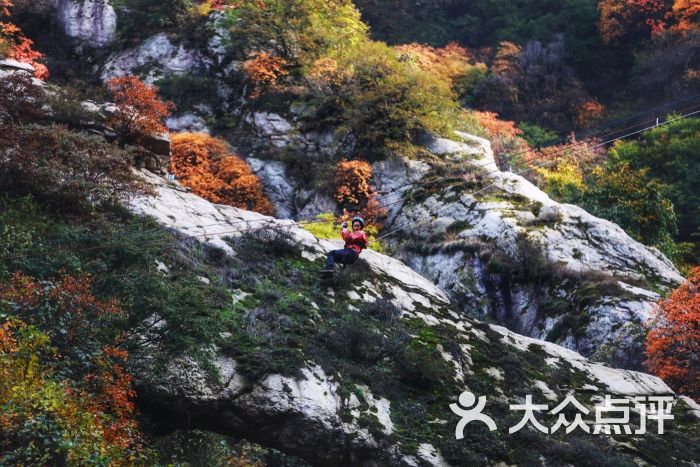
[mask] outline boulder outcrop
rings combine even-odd
[[[73,41],[75,46],[79,49],[86,47],[95,49],[102,48],[114,42],[116,38],[117,24],[117,15],[108,0],[55,0],[55,5],[57,12],[57,19],[67,36]]]
[[[518,456],[534,455],[534,464],[550,465],[568,454],[587,449],[609,462],[655,462],[672,457],[675,464],[696,462],[700,455],[691,440],[700,430],[693,404],[682,398],[673,398],[673,392],[657,377],[591,362],[576,352],[551,343],[519,335],[500,326],[484,324],[453,309],[448,298],[436,285],[395,259],[367,249],[357,264],[341,274],[333,285],[319,286],[315,273],[327,251],[338,244],[317,239],[290,220],[281,220],[208,202],[160,178],[145,173],[160,195],[155,198],[135,200],[129,207],[138,214],[151,216],[163,225],[223,252],[225,256],[242,262],[246,273],[253,276],[259,266],[282,281],[294,280],[275,293],[284,294],[269,301],[275,281],[259,288],[254,281],[232,282],[234,302],[244,313],[248,323],[222,334],[222,345],[215,353],[215,378],[196,362],[183,359],[160,376],[139,373],[137,384],[142,398],[149,407],[168,412],[193,426],[241,436],[301,457],[316,465],[466,465],[528,462]],[[508,435],[508,427],[516,422],[508,413],[508,404],[521,404],[526,394],[553,407],[568,395],[590,408],[600,404],[606,394],[628,401],[651,396],[672,396],[675,421],[668,423],[664,435],[629,436],[612,434],[594,437],[559,432],[547,436],[528,428],[520,435]],[[459,419],[449,407],[464,390],[488,399],[485,410],[499,427],[492,433],[483,425],[469,426],[464,439],[454,438]],[[278,357],[269,361],[247,353],[246,339],[264,329],[269,337],[274,319],[295,336],[293,345],[269,339],[264,350]],[[273,263],[292,261],[294,271],[284,266],[275,276]],[[296,300],[301,306],[283,307]],[[230,269],[226,277],[239,277]],[[271,253],[282,241],[286,246]],[[260,251],[253,245],[262,240]]]

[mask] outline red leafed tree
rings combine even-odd
[[[212,10],[222,11],[223,10],[230,6],[227,0],[208,0],[207,2]]]
[[[118,110],[109,120],[109,124],[113,126],[123,140],[129,142],[138,141],[146,135],[165,133],[167,129],[163,121],[175,107],[171,102],[164,102],[159,99],[157,87],[145,84],[136,76],[115,77],[108,81],[107,87]]]
[[[672,389],[700,401],[700,267],[696,267],[691,270],[689,280],[674,290],[668,298],[659,302],[652,328],[647,337],[646,364],[650,371],[662,378]]]
[[[372,167],[368,162],[361,160],[347,160],[343,159],[338,164],[336,169],[335,182],[336,187],[335,198],[343,210],[343,214],[339,220],[347,221],[356,215],[363,217],[367,227],[375,227],[378,231],[381,227],[381,221],[386,215],[386,209],[382,207],[376,199],[376,193],[371,185]]]
[[[19,27],[9,21],[11,16],[11,11],[13,4],[11,0],[0,0],[0,56],[4,55],[8,57],[24,63],[28,63],[35,67],[35,77],[42,79],[47,79],[49,74],[47,67],[39,61],[45,56],[33,48],[33,42],[25,36]]]
[[[92,294],[92,280],[90,276],[75,276],[64,274],[58,280],[42,282],[21,273],[15,273],[7,282],[0,284],[0,302],[13,309],[16,314],[43,329],[50,329],[51,344],[56,346],[61,355],[70,358],[81,358],[90,357],[98,371],[84,376],[87,388],[66,387],[68,394],[77,400],[87,401],[82,408],[96,416],[97,428],[103,432],[106,441],[111,445],[140,452],[143,444],[134,415],[136,394],[132,387],[132,376],[125,370],[123,365],[127,358],[127,352],[117,347],[119,336],[109,345],[101,345],[95,335],[95,329],[105,325],[105,319],[126,316],[116,299],[100,300]],[[0,326],[0,352],[14,341],[8,339],[8,325]],[[122,465],[117,461],[113,465]],[[47,312],[47,305],[52,313]]]
[[[492,137],[496,137],[513,138],[522,135],[523,132],[516,125],[514,121],[502,120],[498,118],[498,114],[494,112],[483,111],[474,111],[473,114],[481,125],[485,128]]]
[[[138,424],[134,417],[136,393],[132,386],[132,376],[123,368],[128,356],[126,351],[114,346],[105,346],[96,361],[98,372],[86,376],[85,381],[90,387],[89,397],[92,403],[87,408],[92,413],[103,416],[103,429],[105,438],[109,443],[123,448],[142,449],[143,441],[138,432]]]
[[[189,133],[172,134],[172,156],[170,160],[170,171],[186,186],[190,187],[194,193],[214,203],[225,204],[265,214],[274,214],[274,207],[263,193],[260,181],[243,160],[229,152],[226,142],[205,134]]]

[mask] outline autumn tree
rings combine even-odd
[[[107,87],[117,107],[118,111],[109,118],[108,123],[113,126],[123,140],[129,142],[140,141],[145,136],[168,132],[163,121],[175,107],[171,102],[164,102],[159,99],[157,87],[145,84],[136,76],[125,76],[110,79],[107,83]]]
[[[11,22],[11,12],[13,5],[12,0],[0,0],[0,57],[5,56],[21,62],[31,64],[34,68],[36,77],[42,79],[47,79],[49,74],[46,66],[41,61],[45,56],[34,49],[33,41],[26,37],[20,28]]]
[[[99,461],[115,465],[131,465],[145,463],[143,444],[134,415],[134,392],[131,386],[131,377],[123,367],[127,356],[124,350],[118,349],[120,333],[95,333],[95,329],[105,330],[109,321],[123,318],[125,314],[115,299],[101,300],[92,294],[92,279],[88,276],[73,276],[65,274],[55,280],[41,281],[18,272],[0,286],[0,311],[7,321],[0,326],[0,430],[13,435],[0,437],[0,463],[8,459],[2,456],[9,453],[14,464],[45,449],[51,464],[81,464],[95,459],[95,451],[104,457]],[[74,380],[57,383],[49,366],[43,363],[60,354],[64,372]],[[40,422],[47,417],[56,419],[62,428]]]
[[[601,120],[605,112],[605,107],[595,99],[589,99],[578,106],[575,111],[574,118],[574,123],[577,128],[588,128]]]
[[[600,15],[599,25],[601,36],[606,43],[636,40],[643,38],[654,38],[668,32],[684,35],[700,31],[700,4],[694,0],[602,0],[599,5]]]
[[[602,0],[599,4],[600,15],[599,24],[600,33],[604,42],[609,43],[618,42],[624,39],[631,40],[660,34],[667,26],[666,18],[672,4],[670,0]]]
[[[659,187],[663,188],[663,192],[673,205],[678,217],[678,240],[686,242],[696,242],[696,253],[700,253],[700,192],[697,188],[700,177],[700,118],[685,118],[673,121],[665,125],[643,133],[638,140],[618,141],[610,150],[610,157],[619,163],[627,163],[631,167],[638,170],[647,170],[649,177],[657,182]],[[669,119],[675,118],[672,114]]]
[[[659,302],[657,310],[647,337],[646,364],[650,371],[662,378],[674,390],[700,401],[700,267],[695,267],[690,272],[688,280],[672,292],[669,297]]]
[[[21,273],[15,273],[8,283],[0,285],[0,306],[22,320],[46,330],[54,347],[67,359],[78,364],[82,372],[88,366],[89,360],[101,354],[104,346],[118,344],[113,337],[94,333],[95,327],[103,329],[126,316],[116,299],[100,300],[92,292],[93,279],[89,276],[77,276],[64,274],[56,280],[40,281]]]
[[[400,52],[402,58],[413,60],[422,70],[431,75],[439,77],[449,83],[455,93],[460,96],[465,96],[472,92],[478,81],[486,75],[487,71],[486,65],[482,63],[477,63],[471,53],[465,48],[453,42],[443,47],[433,47],[416,43],[396,46],[396,50]]]
[[[386,209],[382,207],[376,198],[376,192],[371,185],[372,167],[368,162],[359,159],[353,160],[342,159],[337,165],[335,176],[335,198],[343,211],[341,221],[348,221],[356,215],[360,215],[365,220],[366,226],[378,230],[382,227],[381,223],[386,214]]]
[[[204,134],[188,133],[172,134],[172,156],[170,160],[170,171],[185,185],[191,188],[194,193],[216,203],[229,205],[266,214],[274,214],[274,207],[263,193],[259,178],[252,172],[249,165],[236,155],[231,154],[225,141]]]
[[[321,103],[317,108],[316,122],[337,126],[342,137],[353,144],[355,149],[364,151],[367,157],[373,157],[382,152],[392,142],[404,143],[427,131],[442,134],[448,133],[458,112],[455,96],[449,83],[439,77],[429,74],[413,64],[401,59],[401,54],[385,44],[369,41],[359,46],[346,49],[331,61],[321,62],[330,73],[316,73],[312,88],[314,93],[312,97]]]
[[[523,131],[516,126],[515,122],[499,119],[497,113],[491,112],[472,111],[471,114],[486,131],[489,137],[496,162],[501,169],[515,171],[520,168],[522,163],[534,157],[534,152],[529,146],[523,137]]]
[[[280,57],[275,56],[267,52],[258,52],[250,59],[244,62],[243,69],[246,76],[252,85],[252,89],[249,96],[253,99],[258,98],[264,89],[273,86],[282,77],[288,74],[285,68],[287,61]]]
[[[674,26],[674,30],[684,35],[694,32],[700,32],[700,3],[696,0],[675,0],[672,8],[672,12],[676,20],[676,24]]]
[[[317,59],[332,52],[359,43],[367,37],[367,28],[361,20],[359,12],[351,0],[240,0],[235,2],[230,2],[226,12],[230,28],[230,42],[235,50],[270,50],[293,65],[309,66]]]
[[[110,204],[139,195],[153,194],[153,189],[132,171],[135,154],[130,148],[122,149],[106,142],[102,137],[73,132],[62,126],[9,125],[1,128],[0,151],[9,157],[0,158],[0,172],[4,173],[0,180],[0,190],[18,195],[31,195],[48,205],[70,211],[88,211],[100,204]]]

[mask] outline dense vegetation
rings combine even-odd
[[[191,188],[193,192],[214,203],[229,205],[266,214],[274,214],[274,208],[272,204],[262,192],[260,181],[252,172],[246,162],[230,152],[225,141],[205,134],[179,133],[172,136],[172,155],[169,162],[169,170],[186,186]]]
[[[654,325],[647,337],[647,364],[650,370],[662,377],[673,389],[696,399],[700,399],[700,357],[694,349],[693,343],[700,341],[700,268],[695,267],[689,274],[689,281],[678,288],[666,299],[661,302],[656,314]]]
[[[398,431],[395,439],[414,449],[418,435],[439,433],[444,442],[440,447],[450,460],[480,461],[492,454],[513,463],[535,461],[503,443],[458,445],[447,440],[454,426],[421,426],[436,404],[448,402],[444,387],[448,373],[436,343],[457,344],[448,329],[430,329],[417,320],[398,321],[397,311],[384,301],[348,314],[348,300],[331,303],[313,280],[318,264],[302,261],[282,231],[231,239],[231,246],[242,250],[243,267],[215,250],[199,247],[117,207],[127,198],[151,193],[130,169],[143,154],[142,137],[164,130],[162,120],[172,108],[135,77],[118,78],[106,86],[119,110],[107,121],[116,131],[114,144],[76,130],[83,112],[68,104],[71,94],[46,96],[25,77],[16,75],[0,81],[0,381],[0,464],[44,463],[151,464],[158,459],[176,463],[192,452],[173,454],[166,439],[153,443],[139,422],[131,373],[162,371],[179,356],[189,355],[207,369],[214,343],[235,357],[252,380],[270,372],[292,373],[309,357],[349,376],[345,391],[361,394],[364,384],[383,394],[405,383],[405,404],[396,408]],[[288,114],[293,106],[304,130],[333,130],[341,142],[337,154],[295,165],[334,196],[342,219],[359,213],[367,218],[371,229],[380,230],[385,212],[377,202],[368,161],[397,154],[420,157],[419,141],[428,133],[451,135],[456,128],[491,137],[500,167],[524,172],[554,197],[616,222],[639,241],[658,247],[681,266],[697,264],[700,253],[700,200],[698,196],[700,119],[680,119],[631,140],[600,148],[596,140],[560,140],[566,133],[591,131],[602,119],[673,97],[685,98],[700,89],[698,9],[691,1],[588,0],[509,2],[465,1],[276,0],[198,1],[117,0],[120,46],[155,32],[187,30],[194,36],[210,32],[207,20],[216,14],[226,33],[224,47],[242,65],[229,83],[245,103],[216,122],[225,131],[241,137],[246,115],[260,109]],[[274,211],[249,167],[220,140],[204,135],[175,135],[170,171],[196,192],[212,200],[267,213]],[[697,397],[697,357],[683,346],[683,339],[697,340],[697,307],[697,272],[691,282],[662,302],[656,329],[649,336],[648,365],[678,389]],[[12,3],[0,0],[0,55],[35,64],[38,76],[48,76],[32,43],[11,20]],[[475,353],[477,373],[468,384],[482,387],[485,368],[501,364],[512,381],[549,371],[540,358],[522,362],[500,348]],[[159,81],[165,94],[189,111],[199,104],[192,94],[213,95],[216,87],[209,78],[167,76]],[[596,443],[581,439],[572,445],[551,447],[541,439],[523,438],[516,445],[535,443],[567,462],[596,450]],[[222,462],[246,462],[220,438],[201,437],[202,451]],[[338,225],[331,214],[309,229],[321,235]],[[40,106],[50,101],[56,118],[69,126],[51,126]],[[176,433],[171,439],[193,439],[200,435]],[[231,289],[248,294],[231,302]],[[623,455],[607,460],[618,465],[629,460]],[[311,302],[323,305],[322,313],[313,313]],[[26,16],[29,2],[16,1]],[[371,35],[355,3],[372,26]],[[370,417],[363,423],[377,431]],[[231,335],[222,343],[222,328]],[[319,322],[311,332],[308,320]]]

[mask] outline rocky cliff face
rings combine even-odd
[[[433,137],[424,146],[436,159],[412,160],[400,157],[374,163],[374,179],[379,195],[389,212],[385,232],[401,229],[387,238],[396,254],[415,270],[433,281],[454,300],[465,315],[493,320],[521,334],[558,343],[568,348],[621,367],[641,369],[644,332],[642,328],[661,292],[679,284],[683,279],[672,264],[659,251],[636,242],[615,224],[591,215],[576,206],[557,203],[521,176],[497,170],[488,140],[458,132],[459,141]],[[299,193],[294,182],[279,170],[262,170],[266,163],[258,161],[256,170],[274,203],[295,215],[332,209],[332,204],[289,207],[290,192]],[[289,123],[285,134],[266,132],[290,148],[298,147],[292,135],[298,134]],[[258,118],[252,124],[270,129],[266,119]],[[287,187],[283,196],[278,188],[282,184]]]
[[[175,37],[171,34],[160,33],[150,36],[137,45],[123,50],[117,50],[107,57],[95,71],[103,82],[115,77],[137,74],[146,82],[151,84],[162,78],[178,78],[185,77],[210,80],[214,87],[208,99],[212,103],[204,103],[193,109],[180,110],[165,121],[171,131],[193,131],[210,133],[206,120],[215,112],[231,112],[231,104],[237,104],[231,83],[237,81],[233,76],[240,70],[240,63],[232,60],[222,45],[224,33],[217,25],[219,16],[214,13],[199,33],[199,39],[206,41],[206,47],[195,47],[184,38]]]
[[[402,257],[416,270],[430,278],[459,303],[463,311],[474,316],[489,317],[517,332],[558,343],[588,356],[595,356],[620,366],[639,368],[641,324],[647,320],[660,291],[677,286],[682,280],[680,274],[659,251],[636,242],[615,224],[593,216],[576,206],[557,203],[520,176],[497,170],[487,141],[462,134],[463,142],[436,139],[427,146],[430,151],[467,171],[466,180],[449,183],[431,180],[430,171],[404,196],[405,200],[392,219],[389,229],[402,228],[394,242],[404,250]],[[380,186],[400,183],[401,175],[395,171],[378,171]]]
[[[96,49],[105,47],[110,44],[116,39],[117,15],[108,0],[55,0],[54,4],[57,11],[56,16],[65,33],[79,50],[85,47]]]
[[[484,324],[451,307],[449,299],[438,287],[395,259],[367,250],[360,260],[331,284],[320,285],[315,275],[326,252],[335,244],[317,239],[291,221],[278,220],[230,207],[212,204],[154,176],[145,174],[159,191],[159,197],[135,201],[130,208],[207,245],[217,264],[198,263],[205,281],[223,274],[231,288],[234,306],[240,305],[245,318],[241,325],[222,331],[222,344],[216,351],[213,373],[186,359],[171,367],[164,375],[140,374],[137,382],[143,401],[192,425],[238,435],[300,456],[316,465],[473,465],[477,463],[551,465],[569,457],[594,453],[603,461],[618,465],[628,462],[657,463],[672,455],[676,464],[700,459],[700,454],[691,439],[698,436],[700,408],[687,399],[675,398],[673,427],[663,435],[630,436],[622,435],[591,436],[559,433],[546,436],[530,428],[508,436],[507,428],[519,421],[508,413],[508,404],[522,403],[525,394],[533,394],[535,401],[553,406],[570,394],[588,407],[598,404],[606,393],[630,400],[635,397],[673,394],[660,379],[646,374],[610,368],[557,345],[516,334],[500,326]],[[481,424],[469,425],[464,440],[454,439],[459,418],[448,408],[465,389],[488,399],[485,410],[499,426],[494,433]]]
[[[497,170],[488,141],[462,133],[463,142],[436,138],[425,146],[440,162],[398,158],[374,164],[375,182],[389,209],[388,229],[410,225],[389,238],[395,250],[405,262],[443,288],[466,315],[491,319],[517,332],[561,344],[582,354],[605,360],[617,366],[639,369],[641,365],[642,326],[660,293],[681,282],[680,275],[660,252],[637,243],[614,224],[594,217],[575,206],[559,204],[521,177]],[[271,153],[297,153],[302,160],[310,155],[321,159],[332,156],[340,149],[331,132],[304,131],[297,123],[299,109],[291,109],[283,115],[268,111],[252,111],[242,119],[256,145],[246,155],[283,218],[298,218],[334,209],[335,203],[329,196],[304,189],[288,175],[282,163],[264,160]],[[215,77],[223,110],[240,105],[226,81],[241,66],[224,54],[214,18],[206,49],[193,49],[161,33],[133,48],[113,54],[102,68],[102,80],[144,69],[148,82],[169,75],[205,75]],[[172,117],[167,123],[174,129],[209,131],[205,120],[208,113],[197,111]],[[432,221],[414,225],[428,216]]]

